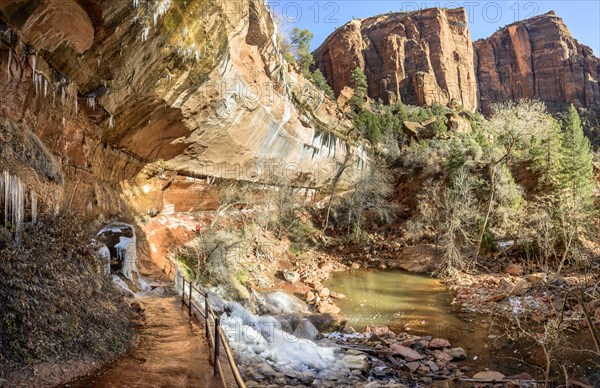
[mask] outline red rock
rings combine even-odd
[[[308,291],[305,295],[305,300],[308,302],[310,302],[314,300],[315,299],[315,295],[312,291]]]
[[[387,326],[369,325],[367,325],[365,329],[365,333],[370,333],[375,334],[379,336],[386,336],[392,334],[393,334],[389,329]]]
[[[397,344],[391,344],[390,349],[394,354],[398,354],[404,358],[405,360],[409,362],[421,360],[425,357],[413,349]]]
[[[481,371],[483,372],[476,373],[473,377],[474,379],[491,380],[503,380],[505,376],[505,375],[499,372],[493,371]]]
[[[328,298],[330,295],[330,290],[327,288],[322,288],[318,293],[321,298]]]
[[[452,361],[454,357],[446,352],[439,350],[435,350],[433,353],[434,356],[436,360],[446,363]]]
[[[326,314],[339,314],[340,310],[337,306],[334,305],[329,303],[325,303],[321,302],[320,304],[319,302],[318,309],[319,313]]]
[[[467,16],[464,9],[448,9],[432,8],[413,13],[395,13],[354,20],[339,28],[314,52],[316,66],[321,70],[337,96],[346,87],[351,85],[351,72],[358,67],[362,68],[367,76],[369,96],[373,99],[380,99],[385,103],[394,103],[400,99],[406,104],[419,105],[429,105],[435,102],[447,104],[454,98],[467,109],[474,110],[477,106],[477,91],[473,60],[474,50],[467,24]]]
[[[577,42],[561,19],[552,12],[514,23],[498,31],[488,38],[475,42],[476,60],[476,69],[480,95],[480,107],[485,114],[489,114],[493,103],[501,101],[529,98],[541,99],[551,105],[562,105],[566,102],[582,107],[600,107],[600,89],[598,83],[598,71],[600,60],[593,56],[592,49]]]
[[[435,338],[430,341],[430,342],[428,346],[429,349],[437,349],[450,348],[451,346],[450,342],[448,340],[440,338]]]
[[[347,297],[344,294],[335,292],[331,292],[330,295],[331,298],[336,299],[344,299]]]

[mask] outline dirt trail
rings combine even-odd
[[[96,376],[75,386],[83,387],[197,387],[218,388],[222,386],[219,378],[212,375],[212,367],[209,362],[210,351],[205,336],[204,329],[195,322],[188,319],[186,310],[182,309],[180,301],[174,296],[160,297],[145,296],[140,298],[146,307],[146,325],[140,329],[140,339],[138,345],[129,353]]]

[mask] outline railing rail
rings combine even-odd
[[[236,385],[239,388],[247,388],[240,373],[234,358],[226,336],[220,324],[220,318],[215,313],[210,303],[208,294],[204,292],[196,287],[182,275],[177,271],[175,263],[169,258],[168,263],[165,267],[166,275],[175,277],[175,285],[178,292],[181,291],[181,303],[188,308],[188,313],[190,318],[195,317],[196,312],[203,318],[205,327],[205,332],[209,346],[212,350],[212,354],[210,358],[211,363],[214,367],[213,372],[214,376],[220,375],[224,387],[228,387],[225,379],[220,359],[220,355],[221,347],[225,353],[225,357],[228,363]],[[193,291],[204,299],[204,307],[203,309],[194,302],[193,295]],[[169,267],[167,272],[167,266]]]

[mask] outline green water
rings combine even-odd
[[[452,297],[439,280],[432,278],[399,271],[357,271],[353,272],[336,273],[326,285],[332,290],[346,295],[345,299],[337,300],[336,304],[351,326],[358,330],[362,330],[366,325],[388,325],[392,330],[412,332],[416,334],[427,333],[432,335],[437,334],[441,336],[449,332],[464,331],[471,332],[467,324],[451,312],[451,303]]]
[[[439,280],[432,278],[399,271],[383,270],[374,271],[360,270],[362,271],[336,273],[325,285],[332,291],[345,294],[347,298],[334,301],[350,324],[356,331],[362,331],[366,325],[386,325],[395,333],[406,332],[418,335],[427,335],[449,339],[453,347],[462,347],[467,351],[468,359],[459,363],[477,372],[486,368],[500,371],[506,375],[516,374],[526,371],[535,375],[536,369],[514,360],[522,356],[542,366],[543,359],[534,345],[524,342],[513,343],[504,337],[492,341],[506,330],[506,325],[480,314],[458,314],[451,304],[453,296]],[[585,332],[572,338],[573,344],[577,344],[584,348],[590,348],[589,339]],[[574,363],[583,365],[589,354],[570,355]],[[593,373],[586,369],[582,374]],[[586,337],[589,346],[584,346]]]
[[[454,312],[451,304],[453,296],[440,281],[434,278],[409,273],[402,271],[384,270],[362,271],[335,273],[326,285],[330,290],[345,294],[347,298],[334,301],[355,331],[362,331],[366,325],[386,325],[395,333],[405,332],[417,335],[428,335],[448,339],[455,346],[464,348],[469,355],[469,359],[462,362],[463,365],[472,364],[482,365],[500,370],[493,357],[493,351],[488,344],[488,336],[493,332],[487,317],[474,315],[462,318]]]

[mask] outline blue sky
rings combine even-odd
[[[361,18],[389,12],[408,11],[436,6],[450,8],[463,7],[467,9],[471,34],[474,40],[487,37],[500,28],[515,21],[542,14],[553,9],[563,19],[575,38],[593,49],[596,56],[600,54],[600,0],[548,1],[410,1],[385,0],[267,0],[272,11],[283,16],[289,29],[296,27],[309,29],[315,36],[311,49],[316,49],[336,28],[355,18]]]

